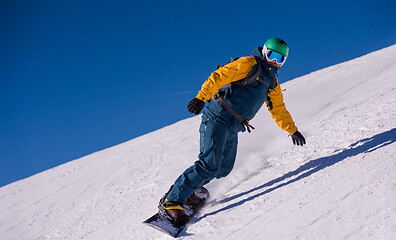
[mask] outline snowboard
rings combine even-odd
[[[156,229],[165,233],[175,238],[179,236],[181,232],[187,228],[188,223],[184,224],[178,224],[167,216],[160,212],[158,212],[148,219],[143,222],[145,224]],[[189,200],[184,204],[183,208],[190,221],[201,209],[202,209],[206,201],[209,197],[209,192],[205,187],[200,187],[195,190],[195,196],[201,199],[201,203],[198,205],[189,205]]]

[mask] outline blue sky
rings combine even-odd
[[[2,0],[0,5],[0,173],[0,187],[10,183],[91,153],[121,143],[191,116],[186,109],[186,105],[196,94],[200,87],[217,65],[226,63],[233,57],[249,55],[254,48],[262,45],[269,37],[282,37],[290,47],[289,57],[279,76],[281,83],[325,67],[349,60],[396,43],[396,19],[394,15],[396,4],[393,0],[361,1],[148,1],[34,1]]]

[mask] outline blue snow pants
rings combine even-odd
[[[204,116],[200,127],[200,149],[199,160],[195,162],[192,166],[186,169],[176,180],[171,191],[167,195],[167,200],[184,203],[189,196],[193,193],[198,186],[203,186],[213,179],[227,176],[233,168],[237,151],[238,137],[238,133],[233,132],[229,127],[207,120]]]

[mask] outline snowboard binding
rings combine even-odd
[[[205,188],[200,186],[190,195],[185,204],[178,202],[170,201],[165,198],[174,186],[172,185],[168,192],[161,198],[159,204],[158,209],[159,207],[159,212],[167,217],[171,220],[178,224],[182,225],[187,223],[190,219],[198,210],[202,208],[204,204],[206,199],[210,197],[209,191]]]
[[[187,200],[185,204],[178,202],[173,202],[166,199],[167,194],[169,193],[172,188],[161,198],[158,207],[159,211],[150,218],[144,221],[145,224],[163,232],[168,234],[173,237],[177,237],[187,227],[187,223],[191,220],[204,205],[206,200],[210,197],[209,191],[203,187],[198,187],[191,195]]]
[[[189,220],[189,216],[184,212],[183,205],[183,203],[170,201],[166,199],[166,195],[164,195],[161,199],[158,206],[159,210],[159,213],[162,214],[167,217],[175,223],[175,224],[180,225],[186,224]]]

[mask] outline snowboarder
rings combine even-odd
[[[197,96],[189,102],[187,107],[189,112],[196,115],[200,113],[207,101],[207,106],[203,112],[200,128],[200,153],[196,162],[178,177],[169,191],[160,201],[159,209],[176,222],[184,225],[189,219],[183,209],[183,205],[199,186],[203,186],[213,179],[227,176],[233,168],[237,152],[238,132],[250,131],[255,128],[249,122],[265,102],[272,117],[280,128],[288,132],[291,136],[292,140],[295,145],[303,146],[306,142],[303,136],[298,130],[285,106],[281,89],[276,75],[288,56],[289,48],[285,41],[278,38],[271,38],[261,47],[254,49],[253,56],[241,57],[217,69],[203,84]]]

